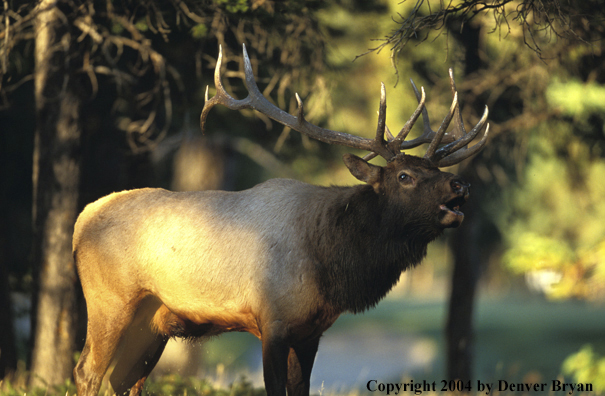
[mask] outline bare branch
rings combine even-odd
[[[577,31],[577,27],[590,20],[597,26],[601,26],[605,20],[602,7],[596,7],[591,15],[575,12],[574,7],[582,8],[570,2],[563,2],[548,0],[523,0],[512,10],[507,10],[507,5],[513,5],[513,0],[465,0],[458,2],[439,0],[439,8],[433,9],[430,0],[416,0],[415,4],[407,16],[398,14],[400,20],[393,20],[400,26],[382,39],[375,40],[382,43],[357,56],[362,56],[372,52],[380,52],[387,47],[391,52],[392,62],[397,74],[397,55],[411,39],[423,41],[427,39],[431,31],[437,31],[441,34],[449,18],[459,18],[461,28],[478,15],[489,12],[493,13],[494,27],[491,32],[501,31],[502,25],[506,26],[507,35],[510,31],[510,17],[522,27],[524,43],[542,59],[543,50],[539,44],[540,40],[535,34],[539,32],[545,35],[553,35],[557,37],[586,41]]]

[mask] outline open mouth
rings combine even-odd
[[[440,216],[439,216],[441,225],[446,228],[454,228],[459,226],[462,222],[464,218],[464,214],[460,211],[460,207],[466,202],[466,197],[463,195],[459,195],[455,197],[440,205]]]
[[[457,216],[464,216],[464,214],[460,211],[460,207],[466,202],[466,199],[462,196],[458,196],[448,201],[444,204],[440,205],[440,209],[443,211],[447,211],[452,213]]]

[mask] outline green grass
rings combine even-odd
[[[206,380],[189,377],[188,379],[175,374],[166,376],[154,381],[148,381],[143,392],[144,396],[150,395],[163,396],[194,396],[266,396],[265,390],[261,388],[255,388],[244,377],[225,388],[216,387]],[[25,379],[26,375],[22,374],[10,381],[6,380],[0,380],[0,396],[67,396],[76,395],[76,390],[75,386],[71,381],[67,381],[63,384],[52,387],[42,387],[34,389],[28,388],[25,384]],[[109,391],[100,391],[100,396],[110,396]]]

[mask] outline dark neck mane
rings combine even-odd
[[[363,311],[375,305],[391,290],[404,270],[417,264],[425,257],[428,243],[437,237],[440,232],[409,218],[409,212],[403,208],[397,209],[387,204],[386,199],[376,194],[370,186],[363,185],[354,187],[337,187],[325,188],[321,190],[317,201],[323,203],[314,207],[312,213],[306,212],[303,221],[308,225],[302,229],[307,230],[306,240],[308,248],[315,260],[317,281],[324,298],[336,312],[350,311],[355,313]]]

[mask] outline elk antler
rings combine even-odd
[[[421,94],[412,81],[412,85],[419,103],[415,111],[395,138],[386,127],[386,90],[382,82],[377,131],[375,138],[370,139],[318,127],[308,122],[304,117],[304,105],[298,94],[296,96],[298,107],[297,116],[293,116],[270,103],[261,93],[254,78],[251,64],[244,44],[243,51],[245,74],[245,82],[249,95],[244,99],[236,100],[227,93],[221,82],[222,48],[220,48],[214,75],[214,81],[217,91],[216,95],[209,99],[207,86],[205,96],[205,104],[200,117],[200,126],[203,132],[209,111],[215,104],[222,104],[233,110],[249,108],[259,111],[274,120],[314,139],[331,144],[337,144],[371,152],[363,158],[368,160],[379,155],[389,161],[399,154],[401,150],[412,148],[424,143],[430,143],[425,156],[439,167],[451,166],[478,152],[485,144],[489,127],[487,127],[481,142],[470,148],[459,149],[469,144],[484,126],[488,115],[487,105],[480,122],[467,134],[458,109],[457,94],[451,68],[450,79],[454,98],[449,112],[436,133],[431,130],[427,111],[425,107],[425,92],[421,86]],[[406,138],[421,112],[423,116],[424,132],[419,138],[405,142]],[[446,134],[446,130],[452,120],[457,114],[456,129],[453,135]],[[437,149],[440,143],[447,143],[444,147]]]

